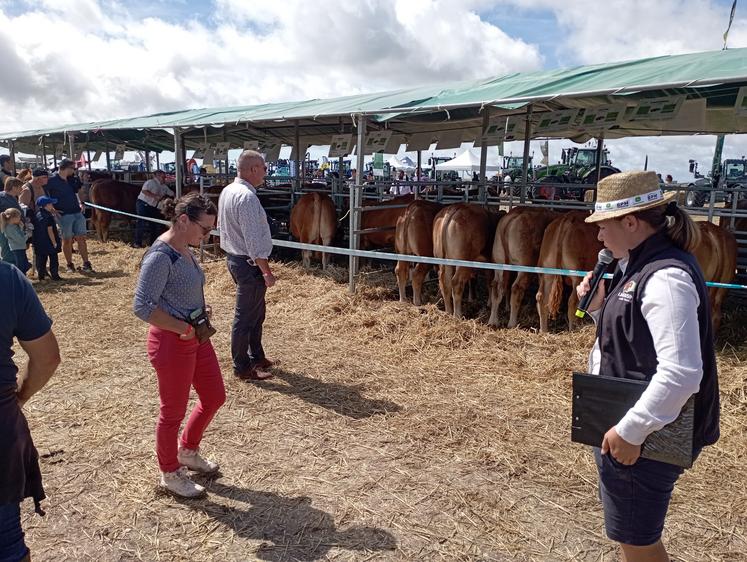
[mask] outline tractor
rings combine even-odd
[[[689,160],[689,170],[694,176],[693,181],[689,182],[685,201],[687,206],[694,207],[702,207],[710,197],[710,190],[717,189],[715,202],[724,202],[731,204],[732,194],[721,190],[728,189],[747,189],[747,161],[744,156],[740,159],[725,159],[718,167],[715,174],[711,171],[706,177],[698,171],[698,162],[694,160]]]
[[[596,162],[597,148],[573,148],[562,149],[561,163],[535,169],[535,178],[539,184],[535,187],[533,197],[541,199],[572,199],[583,200],[584,193],[590,186],[596,186],[597,180],[621,171],[611,165],[608,150],[604,149],[600,171],[600,177],[597,179]]]

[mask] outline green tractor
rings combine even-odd
[[[603,150],[602,161],[599,178],[597,178],[596,163],[597,148],[572,148],[562,149],[561,163],[535,169],[535,178],[539,184],[534,190],[533,198],[542,199],[570,199],[583,200],[585,191],[591,186],[595,186],[598,180],[621,171],[612,166],[607,148]]]
[[[502,166],[501,168],[504,179],[506,175],[510,176],[512,182],[515,182],[521,178],[523,170],[523,157],[513,156],[504,156]],[[533,160],[532,156],[529,156],[528,169],[528,176],[533,177]]]
[[[506,179],[506,176],[510,177],[510,181],[513,186],[512,190],[514,196],[520,196],[521,192],[521,188],[520,185],[514,185],[521,181],[523,170],[523,165],[524,159],[520,156],[514,156],[510,155],[503,157],[501,172],[502,179]],[[528,167],[528,177],[532,179],[534,171],[532,157],[533,156],[529,156]],[[508,190],[508,186],[506,186],[506,191]]]
[[[695,178],[687,184],[688,190],[686,194],[686,205],[692,207],[702,207],[710,197],[711,189],[717,189],[715,202],[724,202],[731,205],[732,193],[720,191],[724,189],[747,189],[747,160],[743,157],[739,159],[726,159],[714,171],[709,172],[707,176],[703,176],[698,170],[698,162],[689,159],[689,169]]]

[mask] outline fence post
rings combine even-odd
[[[357,231],[360,230],[361,216],[361,210],[360,212],[363,185],[362,180],[364,165],[364,147],[366,124],[365,116],[360,114],[357,120],[357,141],[356,156],[357,160],[356,177],[355,185],[351,185],[349,203],[350,201],[350,232],[349,241],[351,250],[359,250],[359,235]],[[349,293],[355,294],[355,277],[357,273],[358,265],[358,258],[351,255],[349,258]]]

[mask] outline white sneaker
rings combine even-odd
[[[214,473],[219,469],[219,465],[212,461],[205,459],[200,455],[198,450],[192,450],[180,447],[179,446],[177,458],[180,464],[194,471],[207,474]]]
[[[205,488],[191,480],[186,467],[183,466],[172,472],[161,472],[160,485],[167,490],[175,495],[188,498],[192,498],[200,496],[205,493]]]

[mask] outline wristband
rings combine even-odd
[[[180,335],[185,336],[186,336],[190,334],[193,330],[194,329],[192,325],[188,323],[187,325],[187,329]]]

